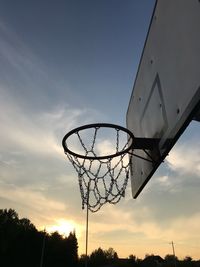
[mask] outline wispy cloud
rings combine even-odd
[[[62,107],[47,113],[43,110],[34,115],[29,112],[29,110],[21,108],[16,102],[7,99],[6,103],[1,101],[1,105],[4,111],[0,115],[0,120],[3,128],[1,132],[1,136],[2,140],[6,140],[8,141],[3,143],[3,146],[10,146],[11,151],[16,150],[22,149],[28,152],[42,154],[47,154],[51,156],[61,155],[61,139],[58,140],[65,131],[69,130],[71,126],[76,124],[80,117],[83,113],[83,111]]]
[[[71,129],[86,123],[92,122],[100,116],[100,112],[87,107],[71,104],[69,96],[73,94],[73,90],[69,90],[66,84],[55,77],[44,63],[40,61],[34,53],[11,31],[4,25],[0,22],[0,31],[1,35],[0,46],[0,54],[4,62],[4,69],[0,74],[0,91],[1,95],[0,104],[1,108],[0,117],[1,130],[0,135],[1,144],[0,159],[0,188],[1,208],[11,207],[20,212],[20,216],[29,217],[36,226],[40,228],[50,225],[55,224],[57,219],[70,219],[78,222],[82,220],[81,215],[81,204],[77,179],[73,169],[65,158],[61,142],[64,135]],[[63,86],[66,87],[63,91]]]
[[[177,145],[175,149],[172,150],[166,160],[169,165],[170,168],[174,171],[176,171],[182,174],[186,173],[188,174],[192,174],[198,176],[199,176],[200,170],[200,163],[199,152],[200,142],[198,138],[197,140],[193,140],[189,141],[186,143]]]

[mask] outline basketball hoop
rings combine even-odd
[[[97,123],[82,126],[72,130],[64,136],[62,143],[65,153],[78,174],[78,178],[82,202],[82,209],[86,206],[90,211],[95,212],[99,210],[104,203],[109,203],[114,204],[120,201],[121,197],[125,197],[125,190],[128,182],[129,176],[130,161],[128,152],[133,148],[134,136],[128,129],[117,125],[104,123]]]
[[[96,123],[82,126],[72,130],[64,136],[62,143],[65,153],[78,174],[78,178],[82,202],[82,208],[87,208],[86,219],[86,259],[85,266],[87,267],[88,235],[88,220],[89,210],[92,212],[97,212],[104,204],[108,203],[115,204],[119,202],[121,198],[125,196],[125,192],[129,177],[132,158],[134,156],[152,163],[153,165],[156,162],[146,150],[151,150],[157,148],[159,139],[135,138],[132,132],[125,128],[117,125],[104,123]],[[133,148],[137,149],[141,149],[146,153],[147,158],[133,153]]]

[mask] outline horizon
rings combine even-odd
[[[20,220],[24,219],[28,219],[30,223],[37,231],[49,236],[53,236],[56,232],[60,237],[62,239],[67,239],[70,235],[71,234],[75,234],[78,243],[78,240],[75,228],[65,229],[63,233],[63,229],[58,227],[59,228],[45,229],[39,230],[27,217],[20,218],[20,217],[16,210],[10,208],[8,209],[1,209],[1,211],[6,212],[10,211],[10,210],[14,211],[17,216],[18,219]],[[130,259],[131,261],[131,257],[135,257],[136,262],[137,261],[144,260],[149,257],[153,256],[157,257],[158,256],[164,259],[168,257],[168,256],[172,256],[176,258],[179,261],[183,261],[187,260],[188,256],[193,261],[200,261],[200,257],[199,259],[193,259],[190,255],[186,255],[186,256],[182,258],[178,258],[176,255],[175,250],[175,245],[173,241],[172,241],[168,244],[172,246],[172,253],[167,254],[162,257],[158,254],[153,254],[145,253],[144,257],[142,258],[136,257],[138,256],[134,254],[130,254],[124,257],[119,257],[117,258],[120,259]],[[94,253],[96,250],[101,249],[104,251],[109,251],[109,249],[111,249],[115,252],[117,253],[117,257],[118,256],[118,252],[117,252],[114,247],[110,247],[106,249],[104,247],[100,246],[95,248],[94,249],[88,256],[90,257],[92,253]],[[80,259],[85,255],[84,253],[82,254],[78,253],[79,260]],[[15,222],[16,224],[15,217],[14,219],[13,219]]]

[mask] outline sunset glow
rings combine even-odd
[[[67,237],[68,236],[70,232],[76,231],[77,225],[72,221],[70,221],[62,219],[63,220],[59,220],[58,219],[57,224],[48,226],[46,227],[46,231],[49,233],[57,232],[64,237]]]

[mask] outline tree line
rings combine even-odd
[[[66,266],[73,267],[78,264],[78,243],[75,232],[71,232],[68,237],[63,237],[57,232],[49,234],[44,231],[38,231],[35,226],[31,223],[29,219],[25,218],[19,219],[18,215],[15,210],[11,209],[1,209],[0,212],[0,266],[11,267],[19,266],[22,267],[44,267],[62,267]]]
[[[104,266],[111,267],[200,267],[200,260],[194,261],[190,256],[186,256],[182,261],[173,255],[167,255],[163,258],[158,255],[146,255],[144,259],[139,259],[133,254],[129,255],[129,257],[125,259],[120,259],[116,251],[112,248],[105,250],[100,247],[96,249],[87,257],[84,255],[78,256],[78,242],[75,231],[70,233],[67,237],[63,237],[57,232],[50,234],[44,231],[38,231],[28,218],[24,218],[20,219],[14,209],[0,209],[0,266],[11,267],[65,267],[84,267],[86,262],[87,262],[88,267],[100,267]]]
[[[137,258],[136,256],[132,254],[127,258],[121,259],[123,258],[118,258],[117,252],[112,248],[110,248],[107,250],[101,249],[103,248],[99,248],[95,250],[88,257],[87,262],[88,260],[88,267],[104,267],[102,266],[109,267],[200,267],[200,260],[194,261],[191,256],[186,256],[183,260],[179,260],[176,256],[168,254],[163,258],[158,255],[150,254],[152,255],[146,254],[146,255],[144,259]],[[80,259],[79,260],[79,267],[83,267],[85,262],[85,255],[81,255]]]

